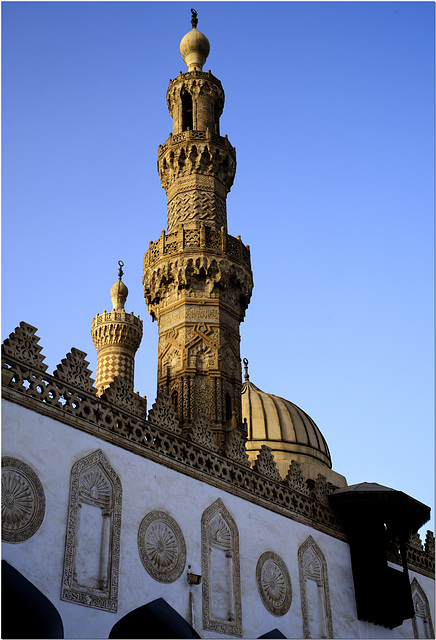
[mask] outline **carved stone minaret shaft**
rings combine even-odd
[[[132,312],[128,314],[124,309],[128,293],[128,289],[121,280],[123,273],[122,268],[123,264],[120,260],[119,279],[111,288],[111,296],[113,307],[112,311],[97,315],[92,321],[92,337],[97,353],[97,363],[96,386],[100,395],[113,381],[115,377],[122,378],[130,387],[133,392],[134,378],[134,364],[135,354],[140,344],[142,337],[142,320]]]
[[[168,198],[168,228],[155,243],[151,242],[144,259],[144,292],[149,312],[159,325],[158,370],[158,389],[171,395],[182,427],[189,429],[202,413],[207,417],[221,447],[225,446],[225,434],[235,427],[241,428],[241,377],[239,324],[243,320],[253,287],[249,247],[227,233],[226,197],[233,183],[236,167],[236,153],[226,137],[220,137],[219,121],[224,105],[224,93],[220,81],[211,74],[201,71],[209,51],[209,43],[193,21],[193,28],[182,40],[180,49],[188,68],[188,73],[181,73],[168,84],[167,103],[173,122],[173,132],[165,143],[159,147],[158,172]]]

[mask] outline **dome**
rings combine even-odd
[[[327,480],[338,486],[346,485],[345,478],[331,470],[332,466],[331,458],[327,443],[320,430],[310,416],[296,405],[285,399],[262,391],[247,379],[242,386],[242,417],[247,420],[248,436],[246,447],[250,461],[255,461],[263,444],[272,450],[278,470],[283,478],[286,476],[290,463],[294,460],[300,463],[304,474],[309,478],[316,479],[319,474],[326,476]]]
[[[180,52],[187,66],[189,72],[192,71],[197,70],[201,71],[210,51],[210,45],[206,36],[194,27],[182,38],[180,45]]]

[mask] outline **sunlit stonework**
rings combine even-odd
[[[291,604],[292,594],[291,583],[288,571],[283,561],[278,555],[273,552],[266,552],[259,557],[256,569],[256,575],[259,591],[263,602],[268,610],[275,615],[282,616],[289,610]]]
[[[161,511],[152,511],[142,520],[138,534],[138,548],[144,566],[153,578],[161,582],[172,582],[178,579],[184,568],[186,560],[186,545],[180,528],[173,518]]]
[[[41,524],[45,513],[45,498],[42,486],[35,473],[23,462],[15,458],[5,457],[2,461],[2,534],[2,540],[9,542],[21,542],[31,537],[37,530]]]

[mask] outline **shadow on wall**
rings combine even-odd
[[[178,638],[195,639],[201,638],[192,627],[163,599],[159,598],[128,613],[114,625],[109,635],[109,639],[140,639],[152,638],[159,639],[165,638],[170,639]]]
[[[5,639],[26,638],[40,639],[64,638],[64,631],[61,617],[54,605],[29,581],[18,571],[2,559],[2,580],[1,603],[2,612],[1,629],[1,637]]]

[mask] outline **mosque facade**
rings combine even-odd
[[[249,247],[227,232],[226,198],[235,177],[236,151],[219,127],[225,99],[221,81],[203,69],[211,45],[198,29],[196,13],[192,10],[192,27],[179,46],[188,70],[169,82],[167,102],[174,130],[158,151],[158,173],[168,199],[167,230],[146,249],[142,284],[149,313],[158,326],[157,397],[151,407],[134,390],[134,365],[143,330],[141,319],[125,309],[129,292],[123,281],[123,262],[111,291],[113,310],[94,316],[91,332],[98,356],[95,382],[83,352],[73,348],[51,374],[47,371],[36,328],[23,321],[2,344],[2,583],[2,637],[14,638],[434,638],[434,535],[429,531],[423,542],[417,532],[430,518],[430,508],[400,491],[369,482],[349,486],[345,477],[333,469],[328,443],[310,416],[292,402],[258,389],[250,379],[247,361],[240,358],[240,326],[249,305],[253,286]]]

